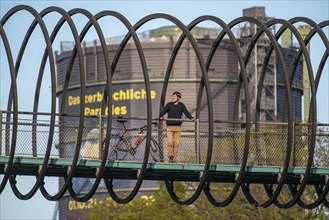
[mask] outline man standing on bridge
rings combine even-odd
[[[178,148],[180,144],[181,127],[182,121],[180,120],[177,121],[173,120],[168,120],[166,121],[167,127],[167,131],[168,145],[167,152],[169,159],[170,163],[176,161],[177,156]],[[165,118],[163,117],[167,112],[168,114],[168,119],[181,119],[182,117],[182,113],[184,113],[186,117],[192,120],[194,120],[194,118],[188,111],[185,105],[179,101],[181,98],[181,93],[180,93],[176,91],[172,95],[172,102],[167,103],[164,108],[160,113],[160,120],[162,120]]]

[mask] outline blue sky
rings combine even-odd
[[[236,18],[242,16],[242,9],[257,6],[266,6],[266,16],[281,18],[287,20],[291,18],[299,16],[307,17],[318,23],[329,19],[329,0],[313,1],[300,0],[292,1],[214,1],[159,1],[155,0],[143,1],[52,1],[28,1],[0,0],[0,17],[2,18],[6,12],[16,5],[24,4],[34,7],[38,12],[49,6],[59,6],[66,10],[78,7],[86,9],[94,14],[103,10],[111,10],[119,12],[123,15],[133,24],[143,17],[150,14],[157,13],[166,13],[176,17],[186,25],[194,19],[202,15],[213,15],[218,17],[227,23]],[[13,194],[9,185],[0,196],[0,219],[51,219],[55,206],[55,202],[50,202],[43,198],[39,192],[31,199],[27,201],[18,200]],[[27,48],[27,54],[23,59],[21,66],[22,72],[18,80],[20,92],[26,94],[19,101],[21,110],[31,111],[31,107],[33,102],[29,97],[33,97],[35,76],[26,74],[36,72],[39,64],[34,65],[33,61],[40,62],[40,54],[45,48],[44,44],[40,40],[41,35],[36,34],[33,39],[29,44]],[[5,26],[5,30],[9,38],[14,56],[17,56],[18,50],[26,29],[32,20],[32,16],[25,12],[21,12],[14,16]],[[328,77],[329,73],[327,64],[323,74],[325,75],[320,86],[318,94],[318,100],[321,100],[321,106],[318,106],[318,117],[321,122],[329,122],[328,104],[329,100],[328,82]],[[106,36],[116,36],[125,34],[126,30],[120,23],[114,20],[110,20],[111,25],[103,25],[102,27]],[[6,108],[6,95],[1,95],[4,91],[8,91],[8,85],[10,81],[7,75],[0,74],[0,97],[1,98],[0,109]],[[315,69],[323,53],[323,46],[318,42],[311,42],[311,54]],[[50,81],[45,81],[42,88],[44,95],[41,100],[42,105],[40,111],[48,111],[49,107]],[[19,186],[23,192],[27,192],[32,186],[35,181],[33,177],[19,179]],[[162,19],[153,21],[146,25],[140,30],[146,30],[170,24]],[[56,40],[53,45],[54,50],[59,50],[59,42],[62,40],[72,40],[71,34],[69,37],[64,30]],[[46,181],[46,185],[50,192],[55,193],[57,188],[57,180],[52,178]],[[54,15],[45,18],[46,24],[50,26],[55,24],[59,18]],[[73,18],[75,23],[80,28],[85,24],[86,20],[82,17],[77,16]],[[3,65],[6,61],[4,52],[0,52],[1,59],[0,62],[1,74],[5,71]],[[87,36],[87,40],[91,41],[96,38],[92,30]],[[211,24],[206,23],[201,26],[210,26],[217,27]],[[328,28],[324,29],[329,37],[329,32]],[[2,51],[4,45],[0,45]]]

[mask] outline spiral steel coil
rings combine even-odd
[[[243,17],[237,18],[227,24],[217,17],[211,16],[202,16],[195,19],[187,26],[173,16],[166,14],[153,14],[146,16],[133,25],[120,13],[113,11],[102,11],[94,15],[83,9],[74,9],[66,11],[58,7],[49,7],[39,12],[29,6],[21,5],[14,7],[1,18],[0,34],[10,72],[11,86],[8,101],[7,117],[13,117],[13,122],[9,160],[0,187],[1,193],[9,180],[16,197],[26,200],[31,198],[39,188],[45,198],[49,200],[59,200],[67,190],[76,201],[83,202],[91,198],[95,193],[104,173],[109,149],[111,126],[107,126],[104,152],[92,188],[84,196],[80,196],[74,191],[72,181],[76,168],[83,136],[83,126],[85,119],[83,110],[85,106],[85,100],[81,98],[79,126],[74,155],[64,183],[55,195],[51,195],[44,186],[44,181],[54,135],[54,127],[56,114],[56,84],[54,55],[52,44],[63,24],[67,23],[72,33],[75,44],[68,67],[63,88],[61,107],[58,114],[65,114],[65,101],[67,97],[68,87],[73,64],[76,57],[79,61],[80,75],[80,97],[84,97],[86,92],[85,74],[86,74],[81,43],[91,27],[95,29],[99,39],[103,53],[107,76],[105,96],[102,105],[102,115],[106,108],[111,109],[112,103],[111,99],[106,100],[111,95],[112,79],[116,66],[124,49],[128,42],[132,37],[136,46],[142,67],[146,93],[150,94],[150,81],[146,62],[140,40],[136,32],[141,26],[155,19],[164,19],[170,21],[180,29],[182,33],[173,50],[165,74],[160,106],[164,106],[165,98],[169,81],[176,56],[184,40],[187,39],[191,44],[197,59],[202,75],[197,100],[196,119],[200,116],[201,102],[204,90],[208,107],[208,146],[206,159],[198,187],[188,199],[183,200],[174,192],[173,185],[174,181],[164,181],[171,198],[178,203],[187,205],[193,203],[203,191],[208,199],[213,205],[222,207],[228,205],[234,198],[241,187],[248,201],[258,207],[267,207],[272,204],[282,208],[288,208],[297,203],[304,208],[313,208],[322,203],[328,207],[329,203],[326,198],[329,188],[329,181],[326,181],[326,186],[315,186],[318,196],[317,200],[308,205],[300,199],[309,179],[313,160],[316,137],[317,102],[316,93],[320,81],[323,68],[328,58],[329,50],[328,36],[321,30],[329,25],[329,21],[325,21],[318,24],[308,18],[296,17],[289,20],[273,19],[265,23],[250,17]],[[285,160],[283,165],[281,174],[275,188],[273,184],[263,184],[269,199],[260,204],[250,192],[250,184],[243,183],[249,150],[252,120],[259,121],[260,106],[256,106],[256,117],[252,119],[246,67],[252,52],[261,35],[266,35],[271,43],[270,48],[267,52],[258,84],[257,103],[260,103],[262,89],[264,85],[265,70],[272,53],[275,52],[278,61],[282,67],[286,92],[286,116],[285,120],[288,124],[288,137]],[[237,121],[241,90],[244,91],[246,103],[245,132],[245,145],[239,171],[233,188],[228,197],[221,201],[217,200],[212,194],[210,188],[211,182],[207,179],[212,155],[214,127],[214,115],[208,70],[213,60],[215,52],[226,34],[232,44],[240,66],[240,74],[234,102],[235,109],[234,114]],[[34,112],[38,112],[40,93],[44,70],[48,59],[50,67],[51,79],[51,110],[49,139],[43,164],[39,169],[39,174],[33,187],[27,194],[21,194],[16,185],[16,176],[10,173],[15,155],[15,150],[17,137],[18,103],[18,90],[16,78],[25,49],[37,25],[42,32],[46,46],[40,67],[33,106]],[[291,89],[295,71],[302,55],[307,66],[309,77],[311,92],[309,123],[309,130],[312,135],[310,140],[309,155],[304,175],[298,187],[290,184],[289,187],[292,197],[286,204],[279,203],[278,198],[284,186],[288,171],[292,148],[293,126],[294,120]],[[13,15],[23,10],[34,16],[34,20],[31,24],[22,44],[15,63],[14,62],[10,45],[4,28]],[[146,99],[147,105],[147,131],[146,146],[142,166],[138,174],[136,184],[128,196],[122,198],[117,195],[113,188],[112,179],[105,180],[108,192],[117,203],[127,203],[135,197],[142,184],[147,166],[150,149],[152,118],[152,105],[149,94]],[[105,38],[98,22],[99,19],[107,16],[114,17],[124,24],[128,31],[117,51],[111,64],[109,60]],[[215,41],[205,61],[203,58],[201,52],[191,32],[195,26],[204,21],[211,21],[217,24],[222,30]],[[286,29],[289,29],[298,42],[300,47],[294,62],[292,74],[288,74],[287,67],[278,40]],[[256,25],[258,29],[257,33],[253,36],[246,54],[243,56],[237,40],[231,29],[243,22],[249,22]],[[307,47],[312,38],[318,34],[326,50],[318,67],[317,75],[314,75]],[[55,12],[61,16],[50,35],[43,19],[47,14]],[[76,14],[83,15],[89,20],[79,34],[71,17]],[[303,22],[311,26],[311,30],[304,40],[293,24],[298,22]],[[269,29],[275,25],[280,25],[280,29],[274,35]],[[108,113],[107,125],[111,125],[113,117]],[[37,120],[38,114],[34,114],[33,120]]]

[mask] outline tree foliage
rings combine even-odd
[[[327,217],[322,206],[314,210],[306,210],[302,209],[297,205],[288,209],[281,209],[273,205],[267,208],[257,208],[249,203],[241,191],[237,195],[231,204],[225,207],[216,207],[210,203],[203,193],[200,196],[193,204],[186,206],[176,204],[170,197],[163,183],[160,183],[160,189],[155,192],[153,196],[143,196],[136,198],[128,204],[118,204],[111,199],[107,199],[106,204],[97,206],[81,219],[139,219],[143,220],[152,219],[167,219],[178,220],[185,219],[202,220],[207,219],[211,220],[220,219],[226,220],[237,219],[271,219],[284,220],[288,219],[292,220],[309,219],[326,219]],[[230,184],[217,184],[216,188],[218,195],[222,195],[223,198],[230,193]],[[258,196],[265,200],[267,197],[261,185],[257,185],[251,189],[255,195],[257,191]],[[175,183],[175,191],[177,194],[182,193],[184,183]],[[280,194],[282,198],[289,192]]]

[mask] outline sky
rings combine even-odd
[[[79,7],[86,9],[94,14],[104,10],[110,10],[118,12],[125,16],[132,25],[145,16],[155,13],[166,13],[176,17],[186,25],[196,18],[202,15],[213,15],[228,23],[234,19],[241,16],[243,9],[256,6],[264,6],[266,10],[266,15],[287,20],[294,17],[308,17],[317,23],[329,19],[329,0],[311,1],[302,0],[286,1],[271,0],[267,1],[223,1],[219,0],[207,1],[181,1],[177,0],[163,1],[152,0],[146,1],[85,1],[81,0],[71,1],[53,1],[49,0],[31,1],[0,0],[0,19],[14,6],[23,4],[31,6],[39,12],[48,6],[57,6],[67,10]],[[56,203],[48,201],[38,192],[31,200],[24,201],[17,199],[8,184],[0,196],[0,220],[19,219],[52,219]],[[20,74],[17,79],[20,94],[19,103],[20,111],[32,111],[33,95],[35,86],[36,74],[32,73],[37,71],[45,45],[40,32],[36,31],[28,45],[21,66]],[[12,52],[15,59],[28,26],[32,20],[32,16],[25,12],[20,12],[10,19],[4,27],[10,43]],[[329,112],[328,107],[329,99],[328,78],[329,72],[327,63],[318,92],[318,114],[318,120],[324,123],[329,123]],[[0,39],[0,96],[1,100],[0,111],[7,108],[5,91],[8,91],[10,79],[8,74],[4,74],[8,70],[3,66],[7,65],[6,56],[3,50],[2,39]],[[126,29],[115,18],[102,21],[101,26],[106,37],[122,35],[126,34]],[[49,112],[51,82],[46,76],[43,84],[40,111]],[[323,45],[314,39],[311,43],[311,56],[313,67],[315,71],[323,53]],[[23,177],[18,179],[18,186],[23,192],[27,192],[34,185],[35,177]],[[52,45],[54,50],[60,50],[60,41],[72,41],[72,37],[64,27]],[[167,21],[159,19],[146,24],[141,30],[147,30],[171,24]],[[51,14],[44,19],[48,29],[51,30],[60,17],[55,14]],[[46,186],[52,194],[56,192],[58,185],[57,179],[51,178],[46,180]],[[87,20],[82,16],[77,15],[72,18],[80,31]],[[86,41],[92,41],[96,38],[95,31],[91,30],[86,37]],[[217,27],[212,23],[205,23],[201,26]],[[328,27],[325,31],[329,37]]]

